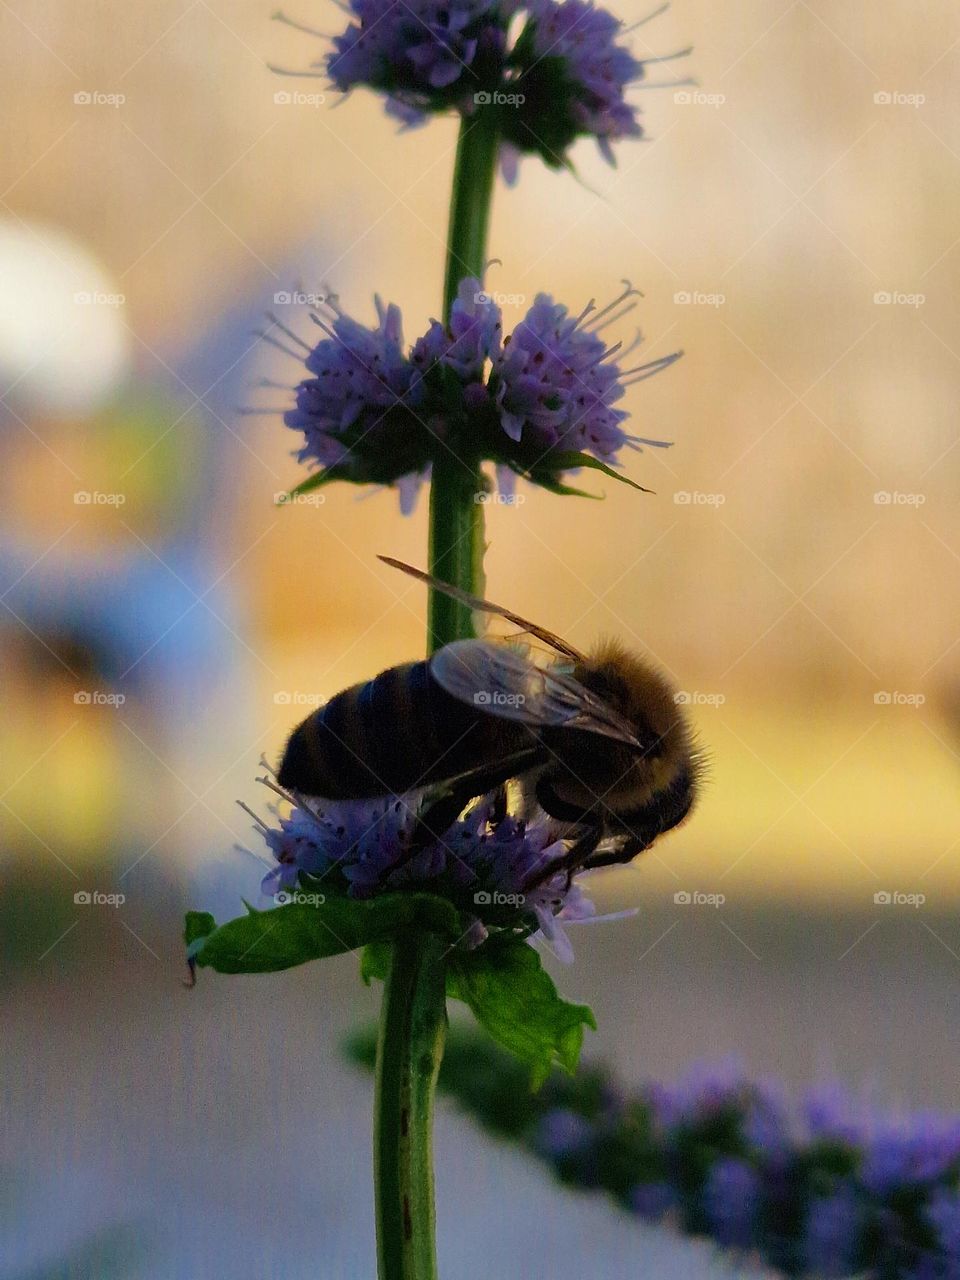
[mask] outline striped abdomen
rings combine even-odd
[[[430,674],[428,660],[391,667],[372,680],[347,688],[309,716],[290,736],[280,768],[279,783],[289,790],[332,799],[358,799],[400,793],[432,784],[500,760],[506,755],[532,745],[536,741],[528,728],[476,710],[445,692]]]

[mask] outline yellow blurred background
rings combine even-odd
[[[586,145],[577,150],[578,180],[524,161],[518,186],[497,191],[489,287],[527,299],[546,289],[573,307],[612,297],[625,276],[645,293],[638,310],[649,358],[682,346],[682,362],[628,393],[636,432],[675,441],[674,448],[629,457],[629,470],[655,497],[591,479],[603,502],[568,501],[527,489],[518,508],[489,508],[488,594],[582,643],[612,631],[654,656],[686,693],[711,765],[700,812],[638,868],[604,881],[613,899],[697,887],[741,896],[869,903],[877,890],[921,891],[942,906],[959,894],[960,726],[958,354],[960,17],[952,4],[742,3],[733,9],[687,0],[632,36],[651,55],[695,44],[692,60],[649,69],[653,83],[692,71],[699,87],[640,91],[648,139],[620,147],[613,171]],[[254,799],[258,755],[275,757],[302,704],[421,651],[424,598],[373,560],[380,550],[424,562],[425,506],[403,521],[393,495],[330,488],[322,505],[275,509],[272,498],[302,477],[280,416],[239,417],[238,405],[285,406],[286,395],[253,388],[263,375],[293,386],[301,371],[253,335],[278,291],[334,285],[351,314],[369,320],[374,290],[401,304],[409,338],[438,310],[454,122],[399,136],[371,95],[310,105],[274,100],[288,86],[322,90],[322,81],[280,81],[265,65],[306,66],[323,46],[274,22],[259,2],[57,3],[0,13],[8,144],[2,156],[3,448],[5,686],[3,835],[12,852],[59,874],[120,839],[125,853],[190,867],[248,837],[234,798]],[[91,636],[114,633],[112,605],[88,617],[106,582],[140,623],[89,676]],[[77,705],[73,696],[98,678],[124,705]],[[300,16],[332,31],[340,22],[334,7]],[[280,307],[288,324],[310,337],[306,311]],[[628,24],[647,10],[619,5]]]

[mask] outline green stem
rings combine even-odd
[[[430,933],[404,934],[395,940],[383,998],[377,1053],[374,1145],[379,1279],[384,1280],[436,1280],[434,1188],[432,1161],[432,1108],[446,1031],[444,940]],[[448,441],[433,465],[430,504],[429,567],[433,575],[470,593],[481,594],[484,544],[481,461],[465,441]],[[453,180],[445,282],[444,317],[447,322],[461,281],[470,275],[482,280],[499,139],[498,110],[484,107],[461,124]],[[433,590],[428,603],[429,651],[474,634],[470,610]]]
[[[435,576],[474,595],[483,593],[484,524],[481,497],[484,491],[479,459],[468,452],[464,442],[448,442],[448,448],[441,448],[433,466],[430,499],[429,571]],[[444,319],[448,320],[461,281],[467,276],[483,279],[487,253],[487,239],[499,141],[499,110],[488,106],[461,123],[456,156],[450,212],[444,294]],[[467,607],[433,590],[428,601],[428,647],[431,652],[450,641],[474,636],[471,612]]]
[[[434,933],[405,933],[396,938],[384,990],[377,1054],[374,1145],[379,1279],[384,1280],[436,1280],[432,1124],[433,1099],[446,1033],[445,976],[444,955],[449,945]]]

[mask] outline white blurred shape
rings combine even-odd
[[[79,414],[93,411],[114,392],[126,375],[130,362],[130,334],[123,321],[124,297],[103,266],[80,244],[61,229],[45,224],[0,219],[0,396],[9,396],[25,408],[52,414]]]

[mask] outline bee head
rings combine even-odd
[[[576,678],[628,720],[633,727],[639,746],[632,749],[634,759],[623,778],[620,804],[630,796],[629,810],[649,808],[650,825],[660,832],[674,826],[686,816],[694,801],[698,775],[697,756],[690,727],[683,706],[678,703],[672,686],[654,667],[626,649],[617,640],[605,640],[600,643],[576,673]]]

